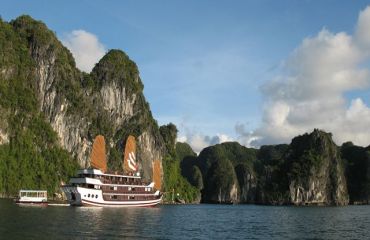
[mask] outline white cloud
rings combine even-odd
[[[238,136],[237,139],[239,143],[247,147],[251,147],[255,145],[253,144],[260,139],[258,136],[257,136],[252,132],[250,132],[246,131],[245,126],[244,124],[238,123],[235,126],[235,130]]]
[[[359,15],[359,17],[356,28],[355,39],[358,43],[360,45],[364,48],[366,48],[369,53],[370,41],[370,33],[369,29],[370,25],[370,6],[364,9],[366,10],[361,11]]]
[[[178,136],[176,141],[178,142],[182,142],[182,143],[187,141],[187,137],[185,136]]]
[[[225,134],[217,134],[216,136],[218,140],[218,143],[229,142],[234,140],[229,136]]]
[[[244,144],[272,144],[290,141],[292,137],[317,128],[332,132],[337,144],[347,141],[352,141],[357,144],[366,146],[370,144],[370,108],[358,97],[349,104],[344,94],[350,91],[368,89],[370,82],[370,76],[369,69],[363,67],[369,59],[370,47],[370,7],[360,13],[354,37],[344,32],[333,33],[325,29],[319,32],[316,36],[304,39],[300,45],[285,62],[282,68],[282,74],[261,87],[265,102],[265,107],[261,126],[251,133],[246,134],[241,131],[237,131],[240,139],[244,139]]]
[[[62,43],[71,51],[75,59],[77,67],[81,70],[86,72],[90,72],[96,63],[103,57],[106,52],[106,50],[103,44],[99,42],[97,36],[91,33],[87,32],[83,30],[75,30],[70,33],[65,35],[62,39]]]
[[[186,136],[179,136],[177,140],[179,142],[186,142],[192,147],[193,151],[197,153],[198,154],[205,148],[209,146],[225,142],[229,142],[234,140],[232,138],[224,134],[217,134],[214,136],[209,136],[198,133],[195,133],[187,132]]]

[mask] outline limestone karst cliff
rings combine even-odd
[[[202,202],[217,203],[250,203],[280,205],[284,204],[305,205],[346,205],[349,201],[345,171],[345,163],[341,157],[340,149],[335,145],[330,134],[316,129],[311,133],[295,137],[289,145],[285,144],[268,146],[263,146],[259,149],[249,149],[237,143],[224,143],[206,148],[197,157],[189,158],[188,162],[182,165],[184,172],[188,179],[192,179],[191,171],[192,167],[199,167],[204,184],[202,190]],[[194,181],[189,181],[195,186]]]
[[[344,205],[348,204],[349,199],[345,174],[344,162],[341,158],[339,149],[333,141],[330,133],[325,133],[316,129],[310,134],[306,134],[293,139],[286,157],[288,162],[289,176],[289,190],[291,203],[298,205],[316,204],[321,205]]]
[[[153,161],[162,159],[167,150],[159,132],[159,128],[151,113],[150,108],[143,94],[143,85],[136,65],[122,50],[111,50],[96,64],[91,73],[85,73],[78,70],[71,53],[60,42],[52,31],[48,29],[44,23],[35,20],[28,16],[22,16],[10,22],[1,21],[0,32],[0,42],[1,50],[0,63],[1,103],[0,144],[7,145],[13,142],[16,127],[21,126],[13,126],[12,118],[21,111],[31,123],[36,115],[40,118],[44,125],[51,126],[51,131],[55,133],[55,142],[49,144],[61,147],[67,151],[81,167],[89,167],[89,157],[94,137],[99,134],[104,135],[107,143],[108,161],[108,167],[113,171],[121,169],[124,141],[128,135],[133,135],[137,138],[138,154],[138,165],[145,180],[151,180]]]
[[[347,182],[347,186],[351,205],[352,204],[370,204],[370,146],[366,147],[357,146],[350,142],[346,142],[340,147],[342,157],[345,163],[345,171]]]
[[[215,145],[206,148],[201,152],[197,158],[183,164],[183,171],[188,173],[188,179],[196,178],[195,174],[201,175],[203,179],[202,183],[203,187],[202,192],[202,202],[219,203],[255,203],[256,177],[254,169],[254,164],[256,160],[257,149],[249,149],[235,142],[229,142]],[[200,169],[200,173],[197,173],[196,169]]]
[[[264,146],[260,148],[259,160],[257,201],[262,204],[270,204],[279,205],[283,204],[306,205],[347,205],[349,200],[345,172],[345,166],[338,147],[333,141],[330,133],[316,129],[311,133],[295,137],[289,145]]]

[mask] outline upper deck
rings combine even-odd
[[[140,175],[134,176],[136,175],[125,175],[110,173],[104,173],[100,170],[96,169],[81,169],[77,171],[77,175],[81,176],[90,177],[94,175],[99,176],[117,177],[124,178],[128,178],[141,179],[141,177]]]
[[[106,174],[99,170],[95,169],[82,169],[77,171],[77,177],[71,178],[70,180],[70,184],[82,184],[105,185],[135,185],[138,187],[152,187],[153,183],[149,183],[142,181],[140,176],[113,174],[110,173]]]

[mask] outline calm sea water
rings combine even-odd
[[[8,200],[0,199],[0,239],[370,239],[370,206],[324,207],[284,207],[245,205],[166,205],[153,208],[133,208],[125,209],[70,207],[21,207]]]

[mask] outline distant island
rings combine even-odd
[[[370,147],[360,147],[348,142],[339,147],[333,142],[331,134],[318,129],[294,138],[290,144],[263,146],[259,149],[247,148],[236,142],[230,142],[207,147],[197,156],[187,143],[176,143],[177,129],[173,123],[162,126],[158,125],[143,94],[143,85],[136,65],[122,50],[111,50],[96,64],[91,73],[82,72],[76,68],[75,60],[69,50],[63,46],[52,31],[43,23],[25,15],[9,22],[0,20],[0,194],[5,197],[15,195],[19,189],[47,189],[50,195],[60,191],[60,184],[68,180],[79,167],[88,167],[93,139],[100,134],[106,136],[109,171],[116,171],[122,168],[122,154],[126,138],[132,134],[137,140],[137,156],[139,168],[144,180],[152,179],[154,161],[159,161],[162,180],[162,188],[167,202],[206,203],[247,203],[277,205],[331,205],[368,204],[370,187]]]
[[[236,142],[223,143],[206,148],[200,153],[198,157],[189,155],[183,158],[181,164],[182,172],[191,183],[202,191],[201,201],[208,203],[249,203],[273,205],[332,205],[369,204],[370,180],[370,147],[360,147],[348,142],[339,147],[333,141],[330,133],[316,129],[311,133],[295,137],[290,144],[263,146],[259,149],[247,148]]]

